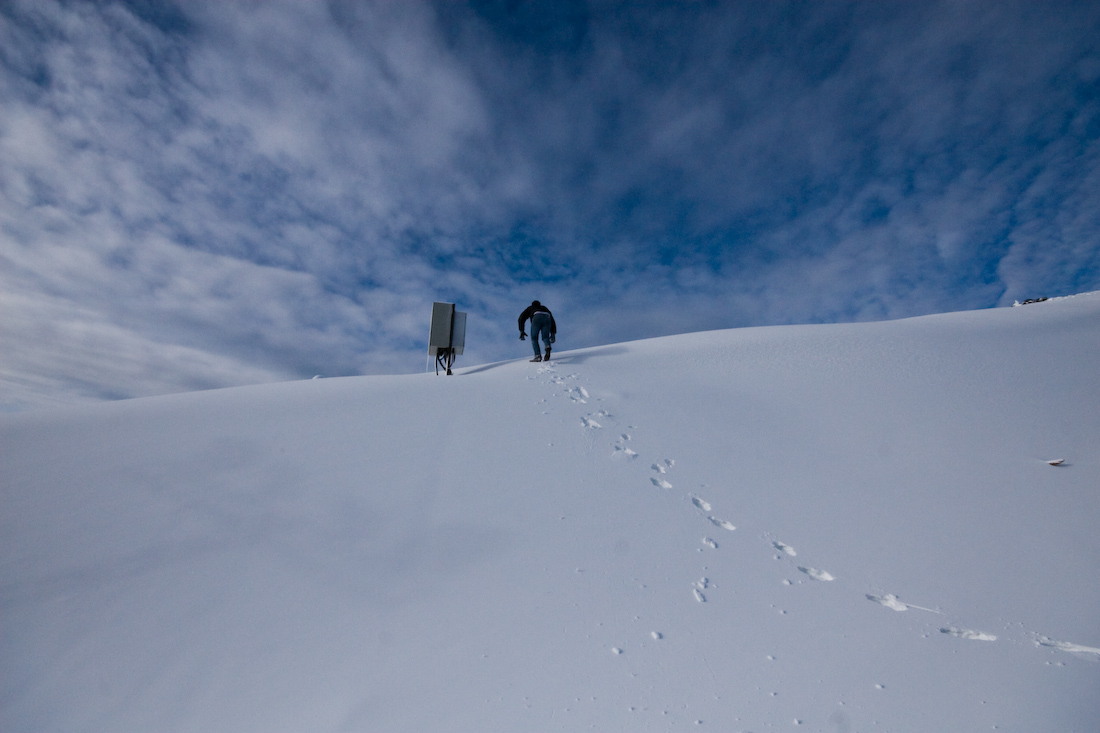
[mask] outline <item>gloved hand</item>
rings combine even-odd
[[[550,343],[553,344],[554,344],[556,340],[556,336],[555,335],[551,335],[550,338]]]
[[[523,332],[521,331],[519,338],[521,340],[525,340],[526,336],[525,332]]]

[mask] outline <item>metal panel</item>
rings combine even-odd
[[[451,344],[455,351],[456,355],[463,355],[465,337],[467,313],[455,311],[453,318],[453,324]]]
[[[452,340],[452,327],[454,319],[455,306],[453,303],[433,302],[428,352],[433,355],[440,349],[450,348]]]

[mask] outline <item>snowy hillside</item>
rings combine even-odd
[[[520,361],[456,369],[456,374],[332,379],[206,392],[0,417],[0,719],[4,731],[666,731],[1100,731],[1100,293],[1018,307],[868,324],[767,328],[701,333],[561,353],[548,365]]]

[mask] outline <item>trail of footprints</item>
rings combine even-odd
[[[558,376],[552,362],[538,369],[536,373],[549,375],[551,383],[564,387],[564,395],[573,403],[581,405],[588,404],[592,397],[585,387],[578,385],[567,385],[567,380],[577,380],[576,373],[564,378]],[[1091,647],[1053,639],[1033,632],[1030,636],[1036,646],[1095,658],[1100,656],[1100,648]],[[874,595],[865,593],[865,599],[896,612],[915,610],[944,616],[944,611],[901,601],[895,594]],[[731,522],[715,515],[712,504],[701,496],[689,494],[690,503],[713,527],[732,532],[738,528]],[[650,469],[655,474],[649,479],[652,486],[667,491],[675,489],[669,478],[676,460],[666,458],[652,464]],[[996,642],[997,636],[981,631],[947,625],[939,628],[941,634],[965,640]],[[633,436],[622,432],[612,444],[612,456],[630,461],[637,459],[640,455],[629,446]],[[765,534],[776,560],[790,560],[798,555],[797,551],[787,543],[772,539]],[[837,578],[828,571],[806,565],[796,565],[797,570],[814,582],[833,582]],[[580,420],[583,430],[599,430],[604,426],[598,420],[613,417],[605,410],[581,415]],[[706,603],[710,580],[705,576],[691,583],[691,597],[698,603]],[[721,544],[710,535],[703,535],[701,545],[717,551]],[[663,634],[652,630],[651,635],[654,640],[663,639]],[[613,653],[622,654],[622,649],[615,647]],[[785,579],[784,584],[791,585],[791,580]]]

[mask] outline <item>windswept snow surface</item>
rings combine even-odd
[[[0,635],[0,723],[5,731],[550,731],[767,730],[1096,732],[1100,719],[1100,294],[1089,294],[1020,307],[869,324],[761,328],[693,334],[562,353],[549,364],[511,362],[456,370],[456,375],[348,378],[224,390],[0,417]]]

